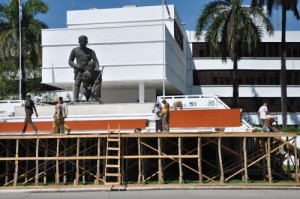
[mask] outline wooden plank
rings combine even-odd
[[[283,137],[296,137],[296,132],[285,133],[283,132],[269,133],[257,132],[253,133],[239,132],[221,132],[223,133],[215,132],[206,133],[198,132],[189,132],[181,131],[183,132],[171,133],[173,132],[155,133],[120,133],[120,138],[139,138],[137,137],[146,138],[156,138],[160,137],[160,138],[183,137],[195,137],[215,138],[224,137],[233,138],[242,137],[261,138],[265,138],[270,137],[274,138]],[[81,132],[78,133],[73,133],[68,135],[64,134],[44,134],[16,135],[0,134],[0,140],[2,139],[6,140],[9,139],[13,140],[16,139],[20,139],[24,140],[28,139],[30,140],[38,138],[38,137],[42,139],[47,138],[68,138],[66,139],[73,138],[106,138],[108,133],[101,133]]]

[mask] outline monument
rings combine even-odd
[[[86,100],[86,102],[91,101],[96,101],[102,103],[101,99],[101,95],[102,75],[104,66],[100,72],[99,63],[94,50],[87,47],[88,39],[84,34],[79,37],[79,47],[72,49],[69,59],[69,65],[74,68],[74,97],[73,95],[74,102],[78,102],[78,99],[81,85],[81,83],[84,89],[84,93]],[[76,63],[74,62],[76,58]]]

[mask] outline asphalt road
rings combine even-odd
[[[0,199],[216,199],[220,198],[225,199],[296,199],[300,198],[300,189],[296,190],[268,190],[264,189],[254,190],[218,190],[209,189],[205,190],[156,190],[134,191],[84,191],[76,192],[72,191],[64,192],[37,192],[1,191],[0,194]]]

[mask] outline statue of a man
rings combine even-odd
[[[100,101],[101,95],[102,72],[103,71],[99,71],[99,63],[95,53],[93,50],[87,47],[88,40],[87,36],[83,35],[79,37],[79,47],[74,48],[71,52],[69,59],[69,65],[74,68],[74,81],[75,79],[74,88],[74,101],[78,103],[78,98],[80,90],[81,82],[85,90],[84,94],[88,102],[90,98],[95,100]],[[76,58],[76,64],[74,61]]]

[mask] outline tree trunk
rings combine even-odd
[[[238,73],[238,61],[236,57],[235,57],[233,61],[233,108],[238,108],[239,106],[239,84],[238,80],[239,82]]]
[[[282,31],[281,50],[281,70],[280,74],[281,92],[281,99],[282,119],[282,124],[283,128],[286,128],[287,126],[287,88],[286,69],[286,44],[285,46],[286,40],[286,8],[285,1],[282,1]]]

